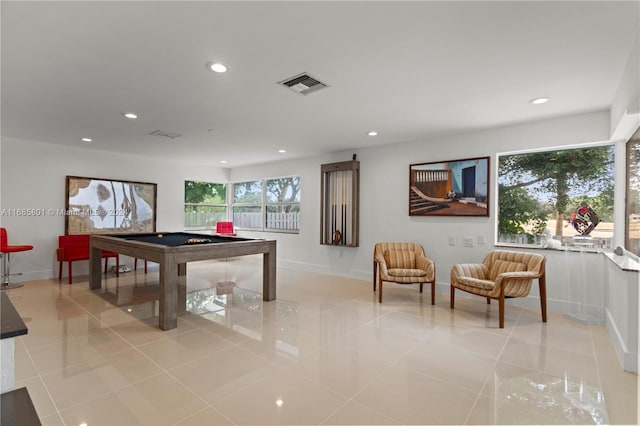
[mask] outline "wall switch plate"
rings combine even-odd
[[[449,245],[451,246],[455,246],[455,238],[454,236],[450,236],[449,239]]]
[[[463,243],[465,247],[473,247],[474,243],[473,238],[471,237],[464,237],[463,239]]]
[[[486,236],[478,234],[480,235],[477,235],[477,244],[480,245],[484,245],[485,243],[485,237]]]

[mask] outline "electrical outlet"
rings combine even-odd
[[[449,239],[449,245],[451,246],[455,246],[455,238],[454,236],[450,236]]]
[[[463,239],[463,243],[465,247],[473,247],[474,243],[473,238],[471,237],[464,237]]]
[[[485,236],[483,235],[478,234],[477,237],[477,244],[480,245],[484,245],[485,243]]]

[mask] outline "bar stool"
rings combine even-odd
[[[3,260],[2,264],[2,282],[0,286],[0,290],[4,290],[16,288],[23,286],[21,283],[10,283],[10,277],[13,276],[23,275],[20,273],[10,273],[10,254],[17,252],[28,251],[33,249],[33,245],[8,245],[8,240],[7,233],[5,228],[0,228],[0,252]]]

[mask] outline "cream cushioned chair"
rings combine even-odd
[[[545,257],[539,254],[498,250],[489,253],[481,264],[457,264],[452,267],[450,282],[451,286],[450,307],[454,308],[455,288],[487,298],[487,303],[496,298],[499,302],[499,327],[504,329],[504,299],[512,297],[528,297],[533,280],[538,278],[539,284],[541,309],[543,322],[547,322],[546,307]]]
[[[434,262],[426,257],[423,247],[419,244],[415,243],[395,242],[381,242],[375,244],[374,251],[373,274],[373,290],[376,291],[376,282],[379,281],[379,302],[382,303],[382,285],[383,281],[394,282],[400,284],[419,284],[421,293],[423,292],[423,283],[431,283],[431,304],[435,304],[435,266]]]

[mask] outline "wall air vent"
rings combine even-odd
[[[182,136],[181,134],[163,131],[161,130],[157,130],[150,133],[149,134],[149,135],[166,137],[172,139],[174,139]]]
[[[305,95],[316,91],[323,88],[328,87],[328,85],[322,82],[306,73],[303,73],[298,75],[279,82],[278,84],[282,85],[300,94]]]

